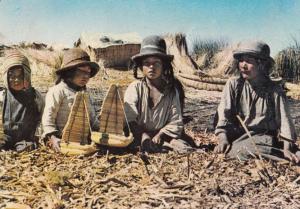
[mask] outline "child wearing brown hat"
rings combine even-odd
[[[9,150],[15,150],[19,152],[26,150],[31,150],[37,148],[37,141],[35,135],[37,127],[40,122],[44,104],[41,94],[31,86],[31,71],[28,59],[17,50],[7,51],[2,67],[2,74],[4,81],[5,88],[1,92],[0,100],[2,111],[1,125],[3,129],[3,134],[0,140],[0,149]]]
[[[54,150],[58,152],[60,151],[60,140],[64,126],[66,125],[71,108],[75,98],[76,92],[81,91],[87,91],[86,86],[90,78],[96,75],[99,70],[99,66],[96,62],[91,62],[88,54],[80,48],[75,48],[66,51],[63,58],[62,68],[57,70],[56,72],[58,79],[55,86],[51,87],[47,93],[45,101],[45,107],[42,119],[43,133],[43,137],[49,146]],[[89,110],[90,125],[93,131],[99,129],[99,121],[97,116],[92,97],[89,97],[90,99],[88,110]]]
[[[137,79],[137,70],[140,69],[144,76],[141,80],[135,81],[129,85],[125,93],[124,99],[125,105],[125,112],[132,132],[134,137],[134,143],[141,146],[144,151],[153,152],[159,152],[171,149],[181,152],[187,152],[191,147],[187,142],[181,139],[184,128],[182,117],[182,113],[184,94],[182,86],[178,80],[174,78],[172,64],[173,56],[166,53],[166,44],[164,39],[159,36],[149,36],[144,39],[141,45],[140,53],[132,57],[134,75]]]
[[[233,52],[236,65],[240,72],[240,77],[229,79],[224,88],[220,104],[218,108],[218,120],[215,132],[219,139],[219,143],[215,150],[217,153],[228,152],[228,156],[242,160],[246,160],[253,156],[260,156],[265,158],[278,160],[286,158],[297,163],[300,163],[300,152],[298,152],[295,143],[297,137],[292,119],[289,112],[288,103],[284,92],[280,85],[272,81],[269,76],[274,61],[270,56],[270,48],[266,43],[258,41],[253,42],[247,42],[241,43],[238,49]],[[239,122],[238,115],[243,122]],[[281,141],[278,139],[283,139],[283,146]]]

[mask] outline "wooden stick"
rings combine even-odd
[[[257,166],[259,170],[261,170],[263,175],[266,176],[267,180],[269,181],[268,183],[272,182],[273,181],[271,176],[269,174],[268,169],[267,169],[262,157],[262,156],[255,143],[255,142],[250,133],[244,122],[238,114],[237,116],[236,116],[245,130],[247,134],[251,140],[254,146],[255,150],[257,153],[259,157],[259,159],[262,163],[261,168],[259,168],[258,163],[259,162],[255,161]]]
[[[237,117],[242,126],[246,132],[248,136],[251,140],[252,144],[253,143],[255,150],[256,151],[258,155],[260,160],[262,160],[262,158],[261,154],[256,145],[254,140],[251,135],[251,134],[246,126],[244,122],[239,115],[235,116]]]

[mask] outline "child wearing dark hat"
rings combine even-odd
[[[270,57],[270,48],[266,43],[258,41],[253,42],[245,42],[241,43],[238,49],[233,52],[236,66],[239,70],[241,76],[229,79],[224,88],[220,104],[218,108],[218,120],[215,132],[219,139],[219,143],[215,150],[217,153],[228,152],[228,156],[242,160],[246,160],[254,156],[260,156],[265,158],[278,160],[285,158],[297,163],[300,163],[300,153],[297,149],[295,142],[297,137],[292,119],[289,112],[288,102],[284,92],[280,85],[272,81],[269,76],[271,69],[275,61]],[[238,115],[243,122],[239,122]],[[247,128],[249,133],[245,133]],[[242,123],[246,128],[244,129]]]
[[[54,150],[58,152],[60,151],[60,142],[63,129],[67,122],[75,96],[77,91],[87,91],[86,86],[90,78],[96,75],[99,70],[99,66],[96,62],[91,62],[88,54],[81,49],[77,48],[66,51],[63,57],[63,61],[62,68],[57,70],[56,72],[58,79],[55,86],[51,87],[47,93],[45,101],[45,107],[42,119],[43,137],[47,142],[48,145]],[[93,130],[99,130],[99,121],[97,116],[92,97],[89,97],[90,99],[88,110],[89,110],[90,125]]]
[[[35,136],[36,130],[40,122],[44,104],[43,98],[39,92],[31,86],[31,71],[28,59],[17,50],[7,51],[2,67],[2,74],[4,81],[5,88],[1,91],[1,95],[0,99],[2,111],[1,125],[3,129],[3,134],[0,140],[0,149],[9,150],[15,150],[19,152],[27,150],[31,150],[36,148],[38,142]]]
[[[183,134],[184,126],[182,118],[182,113],[184,93],[181,83],[174,77],[172,64],[173,56],[166,53],[166,44],[164,39],[159,36],[149,36],[144,39],[141,45],[140,53],[132,57],[133,64],[132,66],[135,78],[137,78],[137,70],[140,69],[144,76],[141,80],[135,81],[129,85],[125,93],[124,99],[125,105],[125,112],[129,123],[130,129],[134,137],[134,145],[140,145],[144,151],[153,152],[159,152],[167,150],[175,150],[181,152],[187,152],[191,147],[187,142],[181,139]]]

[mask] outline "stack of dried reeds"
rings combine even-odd
[[[278,75],[284,79],[284,80],[295,83],[300,81],[300,52],[299,48],[295,47],[290,47],[279,52],[275,59],[276,64],[274,73]]]
[[[172,63],[174,70],[175,74],[176,73],[197,74],[201,72],[198,67],[198,66],[195,62],[191,57],[188,52],[186,37],[184,34],[179,33],[174,35],[169,34],[164,37],[164,38],[166,42],[168,54],[174,55],[174,59]]]
[[[223,78],[227,78],[231,76],[236,75],[239,73],[238,70],[235,65],[235,61],[232,54],[232,51],[238,47],[234,45],[227,46],[229,47],[224,48],[215,54],[213,58],[213,62],[208,68],[206,71],[210,76]]]
[[[205,71],[213,67],[211,66],[216,64],[215,63],[214,59],[215,55],[223,49],[228,46],[228,42],[224,39],[218,39],[220,40],[214,39],[205,39],[195,38],[192,43],[192,45],[193,55],[196,57],[197,61],[196,61],[200,68]]]
[[[63,56],[63,52],[58,50],[58,51],[48,49],[44,49],[40,50],[29,48],[22,48],[18,47],[17,49],[29,59],[32,76],[32,81],[33,85],[38,86],[46,85],[45,84],[46,82],[55,83],[53,82],[57,79],[55,71],[61,67]]]

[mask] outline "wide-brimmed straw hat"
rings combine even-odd
[[[235,50],[233,52],[233,56],[235,59],[239,59],[242,55],[249,55],[259,59],[267,60],[271,62],[272,63],[274,63],[274,59],[270,56],[270,49],[269,45],[264,42],[260,41],[252,41],[250,42],[242,42],[239,47]]]
[[[70,49],[65,52],[63,56],[63,62],[61,68],[56,71],[56,74],[59,75],[63,72],[70,70],[83,65],[87,65],[91,67],[91,77],[95,76],[99,70],[100,67],[99,66],[97,63],[90,61],[90,56],[83,50],[79,48],[73,48],[75,49]]]
[[[164,60],[171,62],[173,59],[173,55],[168,55],[166,52],[166,44],[165,40],[161,37],[156,35],[151,35],[153,36],[149,36],[143,39],[141,46],[140,53],[133,56],[131,58],[135,63],[143,58],[150,56],[157,56]]]

